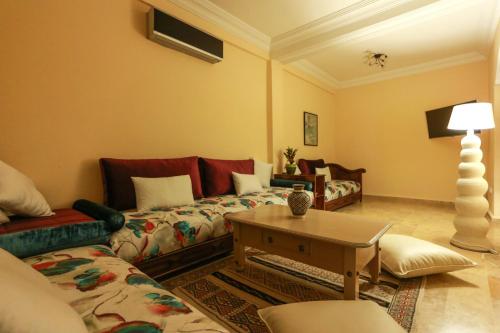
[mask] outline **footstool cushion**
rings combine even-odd
[[[297,332],[320,333],[362,333],[366,332],[375,333],[403,333],[406,331],[391,318],[382,308],[372,301],[321,301],[294,303],[270,307],[258,310],[259,315],[266,324],[272,333],[290,333]]]

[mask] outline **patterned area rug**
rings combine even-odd
[[[343,298],[343,276],[281,257],[260,252],[247,253],[247,264],[242,272],[235,271],[231,256],[196,270],[168,280],[162,283],[166,288],[192,304],[212,319],[234,332],[268,333],[269,332],[257,313],[257,309],[275,305],[296,302],[322,300],[338,300]],[[420,291],[426,281],[422,278],[399,280],[382,273],[379,285],[371,284],[367,275],[363,273],[360,278],[360,298],[373,301],[383,307],[406,331],[410,332]]]

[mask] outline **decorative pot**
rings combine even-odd
[[[311,197],[309,195],[304,189],[305,185],[301,184],[293,184],[293,192],[289,195],[288,200],[288,204],[294,217],[303,217],[312,203]]]
[[[285,165],[286,173],[289,175],[294,175],[296,170],[297,166],[296,164],[287,164]]]

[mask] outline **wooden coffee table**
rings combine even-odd
[[[377,219],[341,213],[310,209],[304,218],[297,218],[292,216],[289,207],[280,205],[267,205],[250,210],[226,215],[225,218],[232,223],[233,233],[235,262],[238,268],[242,269],[245,262],[245,245],[344,275],[344,299],[357,299],[359,292],[359,275],[362,268],[368,267],[372,282],[377,283],[380,271],[380,258],[379,239],[392,225]]]

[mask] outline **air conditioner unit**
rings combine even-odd
[[[155,8],[151,8],[148,15],[148,38],[162,45],[202,59],[211,63],[215,63],[220,62],[223,58],[223,41],[212,36],[204,32],[169,15],[162,12]]]

